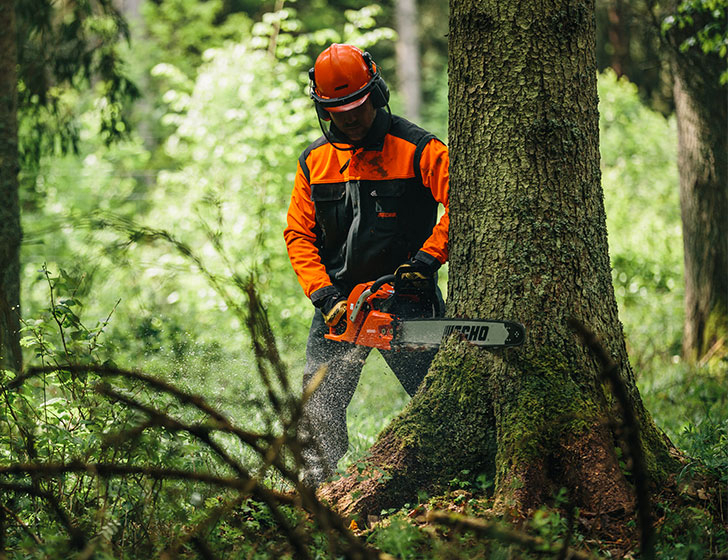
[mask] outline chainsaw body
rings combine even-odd
[[[396,317],[384,310],[389,302],[396,297],[393,285],[394,276],[387,276],[375,281],[359,284],[352,290],[347,299],[347,307],[345,316],[336,326],[330,327],[329,333],[324,336],[328,339],[387,350],[392,349]]]

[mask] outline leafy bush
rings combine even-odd
[[[679,352],[682,329],[682,306],[683,294],[682,265],[683,255],[676,160],[677,137],[675,121],[649,109],[640,101],[636,87],[625,79],[618,79],[610,69],[600,75],[598,83],[600,102],[600,145],[602,160],[602,175],[614,286],[632,361],[638,371],[654,358],[669,359]]]

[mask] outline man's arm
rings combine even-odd
[[[436,269],[447,261],[449,252],[448,248],[449,216],[449,157],[447,147],[437,139],[432,139],[423,150],[420,160],[420,167],[423,184],[431,190],[433,197],[444,206],[444,213],[433,229],[432,233],[423,245],[416,258]]]
[[[299,163],[297,167],[293,190],[287,216],[287,225],[284,231],[284,237],[291,263],[306,296],[311,297],[314,292],[329,287],[333,289],[332,283],[321,260],[318,250],[315,244],[316,240],[314,229],[316,225],[314,204],[311,198],[311,188]]]
[[[442,204],[444,208],[444,213],[433,229],[432,233],[425,241],[421,249],[408,261],[399,266],[395,272],[395,289],[401,293],[416,293],[428,295],[434,299],[435,287],[435,273],[448,258],[449,206],[449,158],[446,146],[437,139],[431,139],[425,147],[420,157],[420,170],[423,184],[430,189],[435,200]]]

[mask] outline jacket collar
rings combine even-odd
[[[362,148],[368,150],[382,151],[385,137],[391,126],[391,113],[381,108],[378,108],[375,118],[367,134],[361,141],[354,143],[347,137],[345,133],[338,129],[332,121],[330,125],[329,134],[329,141],[339,144],[345,144],[352,147],[350,149],[354,150]]]

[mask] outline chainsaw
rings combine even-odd
[[[436,348],[449,336],[456,333],[472,344],[483,347],[507,347],[521,345],[525,339],[525,328],[517,322],[498,320],[480,320],[444,318],[436,316],[436,305],[421,301],[418,296],[409,294],[403,295],[395,293],[394,275],[386,275],[377,280],[357,285],[348,296],[345,319],[330,328],[329,333],[324,335],[327,339],[386,350],[420,350]],[[423,317],[426,312],[430,316]]]

